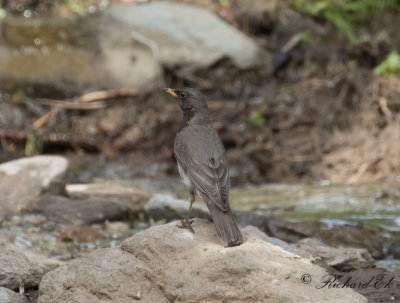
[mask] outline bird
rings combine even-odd
[[[223,241],[228,242],[228,247],[237,246],[243,243],[243,237],[237,225],[229,203],[229,198],[230,180],[226,155],[222,142],[215,129],[212,125],[207,103],[205,98],[197,89],[184,87],[177,89],[166,88],[163,90],[175,99],[176,99],[183,113],[183,118],[179,126],[174,143],[174,153],[177,163],[179,173],[190,194],[190,206],[185,218],[178,227],[188,229],[194,233],[194,231],[191,225],[193,221],[189,220],[192,207],[195,200],[195,194],[202,199],[207,206],[216,229],[217,234]]]

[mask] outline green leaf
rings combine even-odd
[[[391,76],[395,76],[400,77],[400,57],[399,53],[395,50],[393,50],[385,59],[385,60],[378,65],[374,70],[374,74],[376,75]]]
[[[0,9],[0,19],[5,18],[7,14],[5,10],[1,8]]]
[[[265,125],[267,121],[264,116],[262,112],[256,112],[252,114],[251,115],[249,119],[249,124],[253,126],[258,127]]]
[[[352,21],[351,23],[348,18],[346,18],[344,14],[339,12],[333,11],[326,11],[325,14],[326,19],[330,21],[339,29],[339,31],[343,33],[350,42],[355,43],[357,42],[357,39],[354,33]]]

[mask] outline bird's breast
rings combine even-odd
[[[188,188],[192,188],[192,184],[185,170],[179,163],[178,161],[177,166],[178,164],[178,170],[181,177],[184,183]]]

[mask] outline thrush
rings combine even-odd
[[[179,173],[190,193],[190,206],[186,216],[179,227],[188,229],[194,232],[189,219],[192,207],[195,200],[195,194],[202,199],[207,206],[219,237],[224,241],[228,242],[228,246],[235,246],[243,243],[243,237],[235,221],[229,202],[229,197],[230,181],[227,161],[224,147],[219,136],[211,123],[208,107],[204,96],[198,91],[192,88],[184,88],[180,89],[165,89],[165,91],[177,100],[183,112],[183,118],[175,138],[174,147],[174,152],[177,162]]]

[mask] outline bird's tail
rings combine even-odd
[[[239,245],[243,243],[243,237],[237,225],[229,204],[226,212],[224,212],[215,205],[214,203],[210,202],[211,203],[206,203],[208,207],[214,224],[218,235],[224,241],[228,242],[228,246],[235,246]]]

